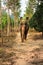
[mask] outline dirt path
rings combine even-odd
[[[17,37],[16,38],[14,43],[13,41],[13,46],[11,47],[6,46],[8,47],[2,47],[1,50],[3,49],[4,50],[0,52],[1,53],[2,52],[4,53],[0,54],[0,65],[43,65],[43,39],[38,39],[40,38],[36,39],[31,36],[33,33],[31,34],[32,33],[28,34],[27,40],[26,41],[22,43],[20,37],[20,33],[17,33]],[[10,43],[11,45],[11,40]],[[8,42],[7,44],[9,44]],[[13,37],[13,39],[14,39],[14,38]],[[5,49],[6,49],[6,50],[5,51]]]

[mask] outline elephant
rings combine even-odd
[[[21,41],[24,42],[24,38],[25,34],[24,36],[25,28],[25,24],[21,24],[20,29],[21,37]]]
[[[21,40],[23,43],[25,39],[26,40],[29,28],[30,27],[24,24],[21,24],[20,29],[21,36]]]
[[[26,40],[29,28],[29,24],[28,21],[29,23],[29,19],[30,18],[26,17],[26,20],[23,21],[22,17],[20,17],[20,32],[21,36],[21,40],[23,43],[25,39]]]

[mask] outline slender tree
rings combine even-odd
[[[8,4],[9,8],[13,11],[14,18],[14,22],[17,22],[20,12],[20,0],[8,0]]]
[[[3,46],[3,34],[2,29],[3,31],[2,26],[2,19],[1,21],[2,13],[2,9],[1,4],[2,0],[0,0],[0,20],[1,32],[0,30],[1,35],[0,33],[2,39],[2,43],[1,46]]]
[[[1,0],[0,1],[0,30],[1,28]],[[1,35],[1,30],[0,32],[0,37]]]
[[[1,0],[0,1],[0,25],[1,23]]]
[[[9,7],[7,2],[9,1],[7,0],[6,1],[4,0],[4,5],[6,6],[5,10],[7,10],[7,36],[9,36],[10,32],[10,19],[9,12],[10,14],[9,10]]]

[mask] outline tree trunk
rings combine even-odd
[[[2,29],[3,31],[2,26],[2,22],[1,18],[2,14],[1,4],[1,0],[0,1],[0,24],[1,26],[0,31],[0,35],[2,39],[2,43],[1,46],[3,46],[3,34]]]
[[[14,30],[16,26],[16,14],[14,10]]]
[[[14,19],[14,30],[15,28],[15,11],[13,11]]]
[[[42,38],[43,36],[43,31],[42,33]]]
[[[7,18],[7,24],[8,22],[7,27],[7,36],[9,36],[10,32],[10,19],[9,15],[9,11],[8,9]]]
[[[18,21],[17,12],[14,11],[14,19],[15,25],[14,29],[16,26],[16,31],[18,28]]]

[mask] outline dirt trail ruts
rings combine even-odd
[[[19,34],[18,32],[16,37],[15,42],[12,47],[4,47],[4,50],[2,47],[3,51],[2,52],[4,53],[0,54],[1,58],[0,59],[0,65],[43,65],[43,39],[37,39],[37,40],[32,37],[33,32],[32,35],[30,32],[28,35],[27,40],[22,43],[20,37],[20,32]],[[10,41],[10,43],[11,43],[11,42]],[[1,52],[0,51],[0,53],[1,53]]]
[[[38,65],[36,64],[40,65],[43,65],[43,40],[37,40],[31,39],[31,34],[28,34],[27,40],[22,43],[20,37],[20,33],[19,33],[16,39],[16,43],[18,44],[14,47],[16,49],[17,53],[16,54],[18,58],[17,61],[16,65]]]

